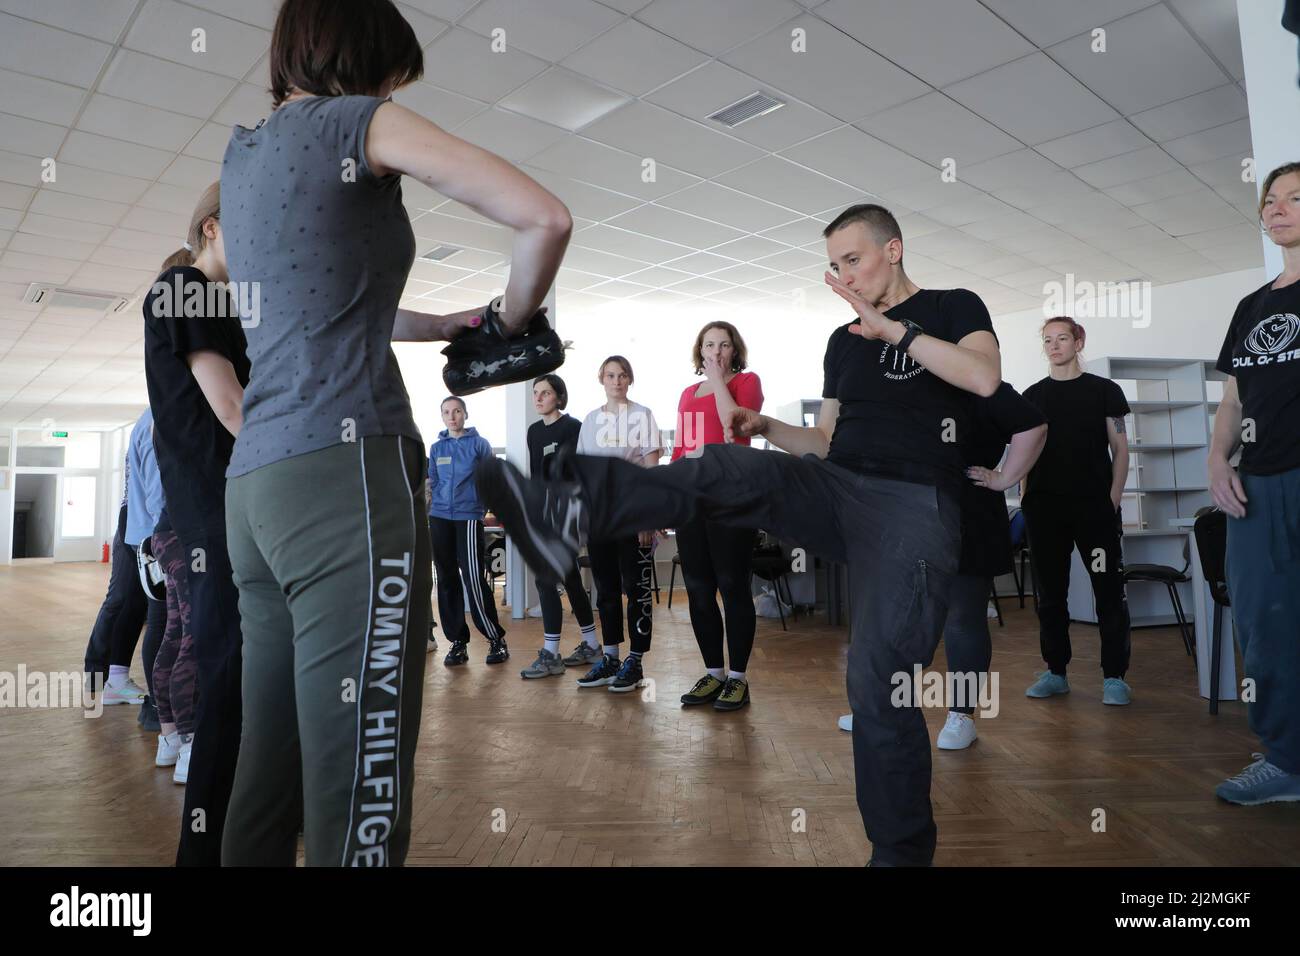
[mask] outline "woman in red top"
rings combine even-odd
[[[750,589],[752,555],[756,532],[701,519],[676,529],[676,540],[688,597],[691,623],[708,672],[680,700],[687,705],[711,703],[717,710],[735,710],[749,703],[750,696],[745,671],[754,640],[755,612]],[[704,383],[691,383],[680,397],[672,460],[699,453],[705,444],[725,442],[722,420],[737,406],[762,411],[763,395],[759,376],[747,370],[747,349],[736,327],[720,320],[705,326],[698,334],[691,354],[696,375],[704,375]],[[717,607],[716,594],[722,593],[730,671],[725,668],[723,649],[723,616]],[[748,445],[749,438],[738,437],[735,442]]]

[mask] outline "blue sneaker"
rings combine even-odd
[[[1223,782],[1216,788],[1215,793],[1220,799],[1239,805],[1256,805],[1271,802],[1300,802],[1300,774],[1289,774],[1267,761],[1263,754],[1255,753],[1256,761],[1237,775]]]
[[[1121,678],[1105,678],[1103,684],[1103,704],[1110,705],[1128,705],[1131,701],[1131,687]]]
[[[1033,698],[1045,698],[1055,695],[1069,693],[1070,688],[1067,680],[1064,676],[1056,675],[1049,670],[1039,674],[1036,681],[1026,690],[1026,696]]]
[[[621,661],[617,658],[606,654],[602,654],[599,662],[594,665],[585,676],[577,680],[577,685],[584,688],[611,685],[614,681],[620,670]]]
[[[640,687],[644,679],[640,656],[630,654],[622,663],[614,678],[609,684],[609,691],[613,693],[624,693],[633,691]]]

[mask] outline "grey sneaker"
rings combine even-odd
[[[1069,687],[1067,679],[1063,676],[1056,675],[1049,670],[1038,675],[1037,679],[1026,691],[1026,696],[1033,698],[1045,698],[1055,695],[1069,693]]]
[[[535,661],[520,672],[522,677],[526,679],[543,678],[549,676],[559,676],[565,674],[565,664],[558,655],[541,648]]]
[[[571,654],[563,659],[563,665],[568,666],[587,666],[603,655],[602,648],[589,645],[584,639],[580,641],[578,645]]]
[[[1215,793],[1220,799],[1239,805],[1256,805],[1271,802],[1300,802],[1300,774],[1289,774],[1266,760],[1263,754],[1254,753],[1255,762],[1237,775],[1223,782],[1216,788]]]

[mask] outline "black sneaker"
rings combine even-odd
[[[583,677],[578,679],[577,684],[581,687],[596,687],[612,684],[620,670],[620,660],[605,653],[599,662]]]
[[[151,696],[147,695],[142,703],[137,720],[140,727],[147,732],[159,732],[161,728],[156,707]]]
[[[467,641],[456,641],[451,644],[450,648],[444,659],[444,664],[448,666],[452,666],[464,664],[468,661]]]
[[[713,702],[722,692],[724,687],[724,681],[707,674],[695,683],[691,690],[681,696],[681,703],[688,706],[705,704]]]
[[[480,499],[499,519],[529,566],[536,574],[540,585],[555,585],[561,582],[576,560],[580,545],[579,538],[587,523],[587,508],[580,496],[580,487],[575,483],[548,482],[527,479],[511,464],[493,455],[480,460],[475,471],[475,483]]]
[[[499,664],[509,659],[509,651],[504,636],[493,639],[489,639],[489,652],[485,659],[487,664]]]
[[[644,678],[640,655],[628,655],[609,686],[610,693],[624,693],[636,690],[641,684]]]

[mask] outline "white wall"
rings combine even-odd
[[[1083,367],[1088,356],[1129,356],[1183,358],[1216,358],[1239,300],[1265,283],[1266,277],[1262,267],[1151,288],[1149,325],[1139,328],[1147,319],[1079,318],[1087,333]],[[1045,316],[1041,309],[994,317],[994,324],[1001,346],[1004,379],[1020,391],[1047,375],[1047,363],[1042,351],[1040,332]]]

